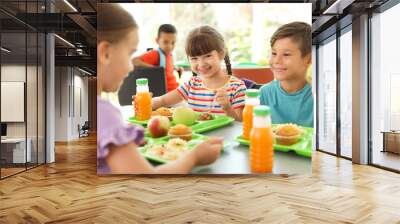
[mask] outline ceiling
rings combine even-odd
[[[96,24],[97,0],[48,0],[47,6],[45,0],[38,1],[14,0],[0,0],[0,24],[2,32],[2,45],[13,50],[8,56],[10,60],[14,57],[17,58],[28,53],[27,59],[31,58],[30,55],[36,52],[36,47],[37,43],[32,35],[28,35],[25,41],[25,31],[53,32],[62,38],[55,38],[56,65],[69,65],[78,66],[94,73],[96,70]],[[312,34],[314,40],[319,38],[330,28],[343,18],[355,16],[367,10],[372,10],[388,1],[386,0],[288,0],[284,1],[280,0],[256,0],[251,2],[290,3],[312,3]],[[132,0],[121,1],[109,0],[103,0],[100,2],[133,2]],[[148,0],[135,2],[152,2]],[[70,44],[67,43],[61,39],[67,40]],[[25,51],[26,40],[28,44]],[[236,2],[245,2],[239,0]],[[211,0],[208,2],[215,2]]]
[[[360,14],[375,10],[377,8],[387,2],[389,0],[311,0],[306,2],[312,2],[312,30],[313,42],[317,42],[317,41],[330,33],[335,32],[337,28],[342,28],[347,25],[351,23],[353,17],[359,16]]]
[[[47,0],[47,6],[45,1],[0,0],[0,25],[2,32],[1,42],[4,47],[11,50],[2,60],[13,62],[29,60],[37,56],[36,51],[44,49],[44,44],[37,44],[37,37],[40,33],[49,32],[57,34],[55,41],[55,60],[56,66],[60,65],[77,66],[93,74],[96,74],[96,21],[97,23],[96,8],[97,4],[96,0]],[[3,50],[1,56],[5,55]]]

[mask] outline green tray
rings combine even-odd
[[[233,122],[234,120],[234,118],[224,115],[211,115],[215,117],[214,118],[213,120],[203,121],[196,121],[196,123],[195,124],[191,126],[193,132],[198,133],[203,133],[209,131],[214,130],[227,125]]]
[[[154,162],[161,163],[161,164],[168,163],[169,161],[147,153],[148,148],[152,145],[155,144],[163,144],[169,141],[169,137],[167,136],[164,137],[156,139],[155,140],[154,138],[151,144],[147,144],[144,146],[138,148],[140,153],[147,159]],[[193,149],[196,145],[210,137],[208,136],[197,134],[193,134],[192,139],[192,140],[188,142],[189,146],[189,150]],[[223,152],[225,148],[230,146],[232,142],[224,142],[223,148],[221,152]]]
[[[301,156],[307,157],[311,157],[312,155],[312,146],[313,128],[303,127],[302,127],[305,131],[305,132],[298,143],[289,146],[285,145],[273,144],[274,150],[286,152],[293,151],[297,154]],[[234,139],[240,143],[240,144],[249,146],[250,144],[249,140],[242,138],[242,136],[239,136]]]
[[[144,127],[147,126],[148,120],[142,121],[137,120],[135,117],[130,117],[128,120],[130,123],[137,124],[144,126]]]
[[[214,118],[213,120],[203,121],[195,121],[197,122],[189,127],[191,127],[193,132],[196,133],[202,133],[216,129],[227,125],[233,122],[234,118],[224,115],[211,115],[215,117]],[[141,125],[146,128],[148,120],[144,121],[139,121],[134,118],[136,117],[132,117],[127,120],[132,123]],[[176,124],[173,122],[171,122],[172,126]],[[199,115],[202,113],[196,113]]]

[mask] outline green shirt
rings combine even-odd
[[[288,93],[282,89],[279,81],[275,80],[267,84],[262,86],[260,90],[261,93],[260,100],[261,105],[268,105],[271,109],[271,118],[273,124],[292,123],[302,126],[309,127],[313,127],[313,99],[311,87],[308,83],[304,86],[304,88],[294,93]]]

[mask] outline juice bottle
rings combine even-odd
[[[268,173],[272,172],[273,166],[273,157],[274,153],[273,148],[273,136],[271,126],[271,114],[269,106],[256,106],[253,110],[253,116],[254,114],[253,123],[253,127],[250,133],[250,161],[251,171],[257,173]]]
[[[259,90],[255,89],[250,89],[245,92],[246,96],[245,105],[245,107],[242,114],[243,128],[243,138],[248,140],[250,136],[250,132],[253,126],[253,110],[254,106],[258,106],[260,104],[259,97]]]
[[[152,98],[150,94],[148,85],[148,81],[146,78],[142,78],[136,80],[137,89],[135,98],[134,99],[135,115],[136,119],[142,121],[150,119],[152,112]]]

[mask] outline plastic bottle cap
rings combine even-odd
[[[256,116],[267,116],[271,114],[270,108],[268,106],[262,105],[260,106],[258,106],[254,107],[253,114]]]
[[[257,89],[248,89],[247,91],[246,89],[245,95],[248,97],[258,97],[260,93],[261,92]]]
[[[141,79],[137,79],[136,82],[137,85],[147,85],[148,83],[148,79],[146,78],[139,78]]]

